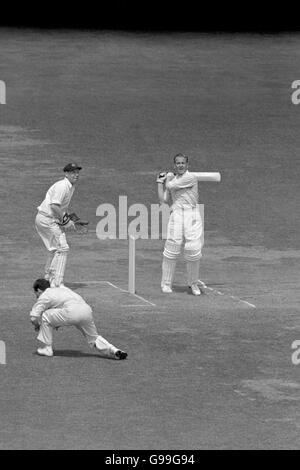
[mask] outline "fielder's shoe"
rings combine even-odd
[[[38,348],[37,351],[38,354],[44,356],[52,357],[53,355],[53,350],[51,346],[46,346],[42,348]]]
[[[126,359],[128,354],[126,352],[119,350],[118,349],[115,353],[115,355],[114,355],[117,360],[122,360]]]
[[[201,295],[201,291],[198,286],[197,284],[192,284],[190,287],[193,295],[197,296]]]
[[[166,286],[168,285],[163,285],[162,288],[162,292],[165,293],[171,293],[173,292],[171,288],[172,287]]]

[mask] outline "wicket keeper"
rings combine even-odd
[[[64,274],[69,250],[69,246],[66,239],[65,231],[74,229],[74,223],[70,220],[65,226],[63,222],[64,216],[67,211],[73,195],[76,184],[79,178],[79,171],[83,168],[75,163],[69,163],[63,169],[65,177],[52,185],[47,192],[44,200],[38,207],[38,212],[36,216],[35,225],[37,232],[41,238],[48,252],[45,268],[45,279],[49,280],[52,287],[58,287],[63,284]]]

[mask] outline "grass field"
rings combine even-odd
[[[0,339],[6,343],[6,364],[0,365],[0,449],[299,449],[300,401],[299,366],[293,365],[291,344],[300,337],[299,300],[300,223],[298,201],[300,134],[300,107],[291,102],[291,82],[300,78],[299,34],[258,34],[134,33],[99,31],[0,29],[0,79],[6,83],[6,105],[0,105],[0,192],[1,204]],[[205,241],[200,276],[210,289],[200,299],[186,294],[185,263],[180,259],[176,273],[174,294],[167,296],[159,291],[163,240],[137,240],[137,297],[127,293],[128,240],[98,240],[96,208],[104,202],[118,206],[119,195],[127,195],[129,204],[142,203],[149,207],[157,202],[155,176],[159,170],[170,167],[173,155],[181,151],[191,156],[191,171],[221,171],[222,183],[200,185],[200,200],[205,206]],[[35,211],[49,186],[62,176],[62,166],[73,160],[84,166],[72,202],[72,208],[91,221],[88,236],[69,235],[70,250],[65,281],[92,305],[99,332],[115,345],[129,352],[127,361],[104,360],[91,351],[74,328],[55,331],[55,356],[49,359],[36,356],[37,341],[28,317],[34,298],[31,287],[34,280],[42,275],[46,252],[34,228]]]

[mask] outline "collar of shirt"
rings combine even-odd
[[[189,173],[189,171],[187,170],[181,175],[176,174],[176,176],[175,176],[177,179],[183,177],[184,175],[188,175]]]
[[[69,189],[71,189],[73,186],[67,177],[64,178],[65,182],[66,180],[66,184],[67,184]]]

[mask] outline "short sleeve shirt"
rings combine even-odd
[[[65,178],[55,183],[51,186],[47,192],[44,200],[38,208],[38,211],[50,216],[54,216],[53,212],[52,214],[51,204],[58,204],[63,212],[63,213],[67,211],[69,205],[75,188],[66,177]]]

